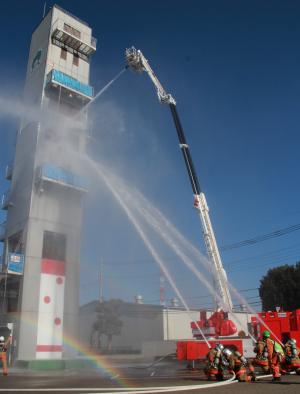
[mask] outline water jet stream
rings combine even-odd
[[[204,286],[208,289],[212,296],[215,296],[222,306],[222,300],[220,296],[215,293],[215,289],[199,270],[195,266],[192,260],[183,252],[179,246],[179,242],[183,243],[186,250],[193,250],[194,254],[199,261],[203,264],[206,269],[211,270],[211,265],[208,259],[203,255],[190,243],[185,239],[182,235],[165,217],[141,192],[125,186],[121,179],[114,174],[109,173],[109,177],[111,184],[114,180],[114,189],[119,191],[128,206],[132,205],[131,209],[136,210],[141,214],[149,225],[158,233],[181,260],[193,273]],[[234,320],[243,326],[243,324],[232,310]],[[254,342],[257,340],[249,333],[249,335]],[[173,233],[173,238],[168,234]],[[101,171],[104,171],[103,166]]]
[[[194,264],[178,247],[178,243],[176,243],[169,237],[167,232],[162,232],[160,229],[163,223],[168,230],[168,232],[173,233],[174,237],[185,246],[188,250],[192,251],[194,255],[200,263],[204,265],[205,269],[211,270],[211,265],[208,259],[199,252],[200,251],[184,237],[149,200],[139,192],[137,192],[139,197],[134,200],[141,200],[142,204],[135,204],[137,208],[142,207],[141,211],[150,225],[162,234],[162,236],[184,263],[208,289],[213,296],[214,290],[210,283],[204,279],[202,274],[197,269]],[[249,312],[255,315],[261,324],[267,327],[277,341],[282,345],[281,341],[265,322],[260,317],[257,313],[249,304],[246,300],[228,280],[227,278],[224,278],[233,293],[241,302],[247,306]],[[232,311],[235,320],[241,325],[242,325],[236,314]],[[253,341],[257,341],[250,332],[249,335]],[[219,302],[221,302],[220,297],[216,293]],[[155,216],[152,214],[155,213]]]
[[[137,219],[132,212],[129,207],[120,196],[120,193],[117,193],[117,189],[113,187],[107,176],[105,175],[103,170],[100,171],[96,163],[90,159],[88,159],[90,164],[102,179],[106,185],[127,215],[131,222],[133,224],[142,240],[152,256],[159,266],[161,270],[169,282],[177,296],[180,300],[182,304],[185,308],[191,320],[194,321],[189,308],[186,302],[178,288],[175,282],[158,253],[141,227]],[[207,340],[203,332],[196,321],[195,322],[197,327],[209,349],[211,346]]]
[[[100,90],[93,98],[80,112],[85,111],[103,94],[115,81],[119,79],[122,74],[127,70],[127,67],[125,67],[111,80],[101,89]]]

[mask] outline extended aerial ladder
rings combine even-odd
[[[177,112],[176,103],[172,95],[166,92],[161,84],[141,51],[133,47],[126,50],[126,59],[128,67],[139,73],[146,72],[154,84],[160,102],[169,105],[176,129],[179,141],[179,145],[183,155],[194,195],[194,205],[198,212],[201,220],[205,244],[210,261],[213,265],[214,273],[214,278],[216,289],[222,302],[217,301],[218,306],[227,312],[232,311],[232,301],[227,282],[227,277],[221,259],[214,233],[209,215],[209,210],[205,196],[200,187],[189,149],[179,117]]]

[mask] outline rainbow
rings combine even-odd
[[[97,369],[104,375],[108,375],[120,387],[125,388],[129,388],[129,385],[125,383],[124,377],[120,370],[114,367],[106,356],[99,354],[92,350],[88,347],[81,343],[78,339],[64,331],[63,336],[63,346],[77,352],[76,353],[80,356],[87,360],[90,365]],[[16,319],[23,322],[31,327],[36,327],[36,322],[25,316],[21,316],[23,317]]]
[[[122,373],[118,369],[111,365],[111,363],[105,355],[100,355],[81,343],[75,338],[69,335],[64,332],[63,340],[64,346],[77,351],[80,356],[85,357],[90,364],[95,367],[104,374],[108,375],[112,378],[118,383],[120,387],[128,387],[124,382]]]

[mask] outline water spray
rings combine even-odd
[[[103,170],[100,172],[95,162],[88,158],[89,162],[96,171],[101,177],[108,188],[111,192],[130,220],[136,229],[139,235],[143,241],[145,245],[163,273],[168,280],[171,286],[185,308],[191,320],[194,321],[189,308],[186,302],[174,281],[171,275],[167,269],[164,263],[153,246],[149,239],[141,227],[133,213],[117,191],[112,185],[109,181],[107,175],[105,175]],[[209,349],[211,348],[211,346],[197,322],[196,320],[195,323],[200,333]]]
[[[123,73],[127,70],[128,66],[126,66],[119,72],[118,72],[116,76],[111,80],[102,88],[100,90],[93,98],[80,112],[81,114],[83,111],[85,112],[100,96],[116,81],[120,78]]]
[[[272,335],[281,346],[284,346],[282,342],[276,335],[273,330],[269,327],[267,323],[263,321],[259,315],[249,304],[246,300],[235,288],[232,284],[229,284],[231,290],[241,302],[245,304],[250,312],[254,314],[258,321],[269,330]]]
[[[203,275],[195,266],[193,262],[179,247],[179,243],[183,244],[186,250],[191,250],[195,256],[207,269],[211,268],[210,264],[204,256],[190,243],[182,236],[157,208],[152,205],[150,201],[139,192],[136,190],[133,198],[133,188],[126,187],[121,179],[114,175],[108,170],[102,165],[100,174],[103,180],[105,175],[106,182],[109,182],[109,188],[111,192],[118,196],[118,201],[126,205],[127,208],[131,210],[131,216],[134,208],[137,211],[155,231],[164,240],[180,259],[195,275],[198,279],[209,291],[213,295],[215,295],[215,291],[213,287]],[[244,325],[232,311],[237,322],[242,326]],[[170,233],[175,237],[176,241],[167,234]],[[256,339],[249,333],[249,335],[255,343]],[[218,300],[221,305],[222,301],[217,293]],[[129,208],[133,200],[134,202],[134,207]],[[198,329],[200,325],[195,321],[194,322]],[[199,329],[200,334],[203,336],[203,331]],[[99,173],[99,168],[97,168],[97,172]],[[119,193],[115,193],[117,189]],[[192,321],[195,319],[191,318]]]
[[[126,202],[128,206],[134,200],[134,204],[133,208],[139,212],[146,221],[163,239],[187,267],[209,291],[211,295],[216,296],[220,305],[222,305],[222,300],[218,294],[215,294],[215,289],[204,276],[196,267],[193,262],[182,250],[179,246],[179,243],[183,244],[186,250],[192,250],[196,258],[201,261],[205,268],[209,270],[211,267],[210,263],[205,256],[204,256],[190,243],[178,231],[154,205],[143,195],[138,191],[125,186],[121,179],[110,173],[109,175],[111,182],[114,178],[114,189],[122,191],[122,197]],[[234,312],[232,311],[235,320],[242,326],[244,325],[238,318]],[[257,340],[249,333],[249,335],[254,342]],[[173,234],[173,239],[172,237],[168,234]]]

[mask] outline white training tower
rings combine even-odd
[[[78,325],[81,219],[81,204],[83,195],[87,192],[87,183],[80,171],[80,159],[71,161],[68,152],[69,147],[79,159],[85,150],[87,135],[87,116],[85,107],[93,99],[93,89],[89,84],[90,60],[96,49],[96,40],[92,36],[92,31],[88,24],[58,6],[54,5],[33,32],[31,42],[24,93],[24,101],[28,108],[34,107],[38,119],[23,116],[17,136],[15,156],[10,177],[11,181],[11,188],[2,200],[2,209],[7,209],[7,221],[3,238],[5,254],[3,270],[7,278],[5,285],[7,290],[6,319],[14,322],[18,334],[14,339],[17,349],[18,360],[53,359],[69,358],[75,356],[75,351],[67,346],[68,342],[76,340]],[[10,268],[12,258],[16,259],[16,255],[24,264],[24,270],[12,273]],[[12,288],[17,289],[18,297],[17,302],[11,304],[9,295]],[[75,119],[79,121],[75,125],[64,129],[64,123]]]

